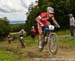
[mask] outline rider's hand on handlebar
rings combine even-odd
[[[60,25],[55,25],[55,27],[60,28]]]
[[[44,27],[44,24],[41,23],[40,25],[43,27]]]
[[[58,25],[58,28],[60,28],[60,25]]]

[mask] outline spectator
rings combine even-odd
[[[74,32],[75,20],[73,16],[73,14],[69,14],[70,20],[69,18],[70,22],[70,30],[71,36],[74,36]]]
[[[31,32],[31,38],[34,40],[35,39],[36,31],[35,27],[33,26],[32,25]]]

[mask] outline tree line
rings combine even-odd
[[[5,18],[0,18],[0,40],[3,39],[3,38],[8,36],[8,34],[10,34],[12,32],[18,32],[23,28],[24,29],[25,28],[25,24],[10,24],[8,19],[6,18],[8,17],[3,17]]]

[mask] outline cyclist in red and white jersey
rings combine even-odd
[[[42,39],[41,41],[42,37],[42,28],[43,26],[47,26],[47,25],[51,24],[48,20],[50,17],[57,28],[58,26],[59,28],[59,25],[55,19],[54,14],[54,8],[50,7],[47,7],[47,12],[43,12],[38,16],[37,16],[35,20],[38,22],[38,26],[39,38],[39,49],[41,50],[43,48],[42,43]]]

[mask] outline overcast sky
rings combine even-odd
[[[5,17],[6,17],[10,20],[26,20],[26,13],[28,10],[28,8],[31,2],[33,2],[35,5],[35,0],[0,0],[0,18]]]

